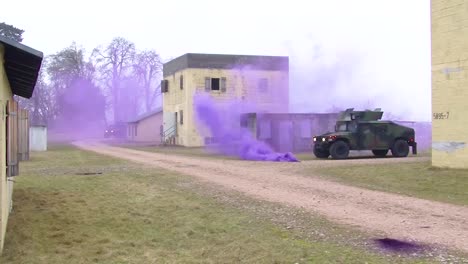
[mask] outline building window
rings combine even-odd
[[[169,84],[168,80],[161,80],[161,93],[165,93],[168,92],[169,88]]]
[[[220,89],[220,79],[218,78],[211,78],[211,90],[215,91],[219,91]]]
[[[139,126],[135,125],[134,128],[134,136],[137,137],[137,127]]]
[[[180,117],[180,123],[182,126],[183,122],[183,110],[178,111],[181,113],[179,113]]]
[[[268,80],[269,79],[263,78],[258,81],[258,88],[259,92],[264,93],[266,93],[268,90]]]
[[[215,144],[219,142],[218,141],[215,137],[205,137],[204,140],[205,145]]]
[[[183,90],[183,75],[181,75],[180,78],[180,89]]]
[[[214,78],[206,77],[205,80],[205,91],[208,92],[213,91],[217,91],[226,92],[227,82],[225,77],[219,78]]]

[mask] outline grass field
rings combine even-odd
[[[326,178],[331,179],[348,184],[375,190],[391,192],[416,197],[461,205],[468,205],[468,170],[454,169],[441,169],[431,168],[430,162],[417,162],[415,163],[403,163],[372,165],[371,169],[368,165],[361,165],[346,167],[341,166],[333,168],[321,169],[318,172],[315,168],[313,173],[322,175]]]
[[[302,238],[270,222],[208,197],[199,195],[179,183],[188,181],[189,177],[126,162],[82,151],[65,146],[54,146],[48,152],[32,154],[32,161],[21,163],[21,175],[16,178],[14,194],[14,210],[10,217],[4,253],[0,259],[0,263],[208,263],[405,263],[429,263],[422,260],[406,258],[391,261],[385,255],[365,249],[331,241],[316,241]],[[344,234],[343,241],[348,239]]]

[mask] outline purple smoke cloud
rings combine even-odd
[[[196,94],[194,97],[195,118],[199,129],[203,130],[203,127],[208,129],[212,137],[217,138],[217,143],[210,147],[220,154],[236,156],[244,160],[265,161],[288,162],[298,162],[299,160],[291,153],[278,153],[265,143],[254,138],[248,129],[244,129],[240,127],[240,123],[241,113],[246,110],[248,106],[237,101],[233,101],[228,104],[217,105],[215,100],[210,96],[206,94]]]

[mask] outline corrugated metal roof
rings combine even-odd
[[[43,58],[43,53],[15,41],[13,41],[4,37],[0,36],[0,44],[3,44],[4,48],[4,66],[9,83],[13,94],[29,99],[32,95],[37,81]]]
[[[127,123],[136,123],[142,120],[152,116],[159,113],[163,112],[163,110],[160,106],[160,108],[157,108],[154,110],[141,115],[134,119],[128,121]]]

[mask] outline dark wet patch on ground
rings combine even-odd
[[[395,239],[388,238],[385,238],[381,239],[375,239],[374,242],[382,249],[394,252],[407,253],[412,253],[424,251],[424,250],[428,248],[425,246],[410,242],[403,241]]]

